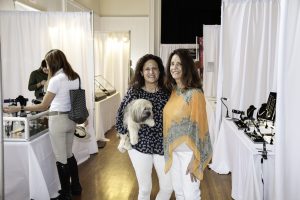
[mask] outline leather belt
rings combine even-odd
[[[51,111],[47,114],[50,116],[60,115],[64,114],[68,114],[70,112],[68,111],[63,112],[57,111]]]

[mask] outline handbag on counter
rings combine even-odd
[[[87,119],[89,115],[86,105],[85,90],[83,89],[81,89],[81,81],[79,76],[79,88],[74,90],[71,90],[69,91],[70,95],[71,109],[68,115],[69,119],[70,119],[75,122],[75,123],[80,124],[84,123]]]

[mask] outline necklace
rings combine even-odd
[[[141,88],[143,89],[143,90],[150,93],[154,93],[158,91],[158,87],[157,86],[154,88],[148,88],[145,86]]]

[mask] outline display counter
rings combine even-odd
[[[57,192],[60,186],[56,166],[56,160],[52,148],[48,130],[48,111],[47,111],[36,114],[27,113],[26,117],[15,117],[7,116],[3,117],[4,149],[4,164],[5,198],[9,200],[28,199],[49,199],[58,195]],[[74,137],[73,148],[72,150],[76,159],[79,164],[87,160],[90,156],[89,148],[93,138],[81,138]]]
[[[4,136],[3,134],[4,141],[12,141],[16,142],[25,141],[29,141],[47,132],[48,132],[48,111],[43,111],[45,112],[35,113],[33,112],[23,113],[24,117],[16,117],[8,116],[8,114],[5,114],[7,115],[3,117],[3,124],[4,130],[3,129]]]
[[[95,102],[95,130],[96,140],[99,141],[106,141],[109,139],[105,138],[105,133],[112,128],[115,124],[117,111],[119,107],[120,103],[120,95],[117,91],[117,93],[107,97],[101,101]]]
[[[268,144],[266,145],[267,155],[267,159],[263,159],[262,154],[263,144],[255,143],[245,134],[243,130],[239,130],[233,121],[223,119],[220,129],[219,135],[216,141],[213,156],[212,163],[210,166],[211,169],[220,174],[227,174],[231,171],[232,183],[232,190],[231,194],[233,199],[238,200],[252,200],[275,199],[274,194],[274,165],[275,163],[274,146]]]
[[[58,175],[55,162],[56,163],[48,133],[46,133],[30,141],[19,142],[11,141],[4,141],[4,171],[5,193],[5,200],[27,200],[32,199],[39,200],[47,200],[58,195],[57,192],[60,186]]]

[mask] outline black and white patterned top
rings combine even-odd
[[[137,144],[132,146],[135,149],[140,152],[148,154],[156,154],[163,155],[163,129],[162,125],[163,121],[163,109],[170,95],[161,89],[156,92],[152,93],[147,92],[142,89],[137,89],[129,88],[119,107],[116,119],[116,127],[117,131],[121,134],[127,134],[127,128],[123,124],[123,118],[125,107],[133,100],[141,98],[148,100],[152,103],[153,107],[153,116],[155,122],[155,126],[151,127],[147,125],[142,125],[139,131],[138,136],[139,134],[139,139]]]

